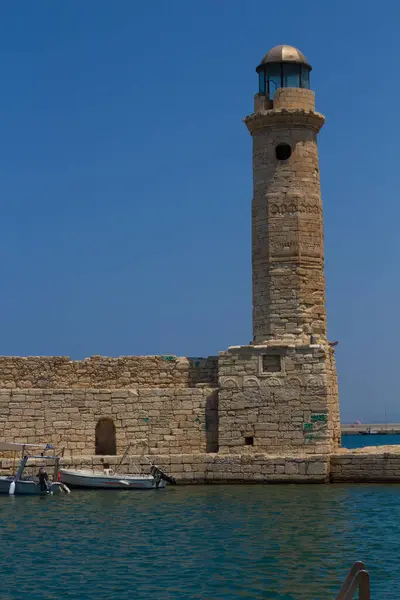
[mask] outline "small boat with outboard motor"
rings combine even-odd
[[[11,475],[0,475],[0,494],[17,495],[51,495],[61,493],[70,493],[69,488],[62,482],[58,481],[58,477],[60,457],[56,456],[54,448],[51,444],[32,444],[16,442],[0,442],[0,453],[12,453],[14,465],[15,463],[16,453],[20,454],[20,459],[18,468],[14,468],[14,473]],[[46,470],[45,464],[47,464],[54,469],[50,480]],[[30,467],[38,472],[35,474],[29,474]],[[52,450],[52,454],[48,453]]]
[[[126,474],[118,473],[118,469],[121,465],[129,450],[129,445],[121,460],[116,467],[115,471],[104,459],[100,459],[103,469],[68,469],[60,468],[59,473],[60,481],[72,488],[113,489],[135,490],[144,489],[160,489],[165,487],[167,483],[175,486],[176,480],[168,475],[159,467],[153,464],[149,460],[149,473],[145,474],[141,473],[137,466],[137,474]]]

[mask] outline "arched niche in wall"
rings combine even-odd
[[[97,423],[95,431],[95,455],[116,455],[116,430],[114,422],[111,418],[101,418]]]

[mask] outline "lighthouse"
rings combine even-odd
[[[317,138],[326,118],[315,109],[315,95],[311,88],[311,66],[302,52],[292,46],[280,45],[268,51],[257,66],[258,88],[254,98],[254,111],[243,119],[252,138],[253,170],[252,220],[252,343],[246,346],[233,346],[219,356],[220,407],[220,450],[227,452],[251,452],[255,450],[276,453],[329,453],[340,444],[339,404],[334,349],[327,339],[325,293],[323,220]]]
[[[284,338],[307,342],[312,335],[315,340],[326,337],[325,291],[322,208],[317,140],[317,135],[325,121],[323,115],[315,111],[315,96],[310,87],[310,75],[311,67],[302,53],[293,47],[284,45],[273,48],[265,55],[257,69],[259,80],[259,90],[255,97],[255,112],[244,119],[253,139],[252,259],[253,299],[253,341],[258,344],[270,339]]]

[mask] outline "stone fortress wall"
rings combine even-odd
[[[68,457],[121,454],[130,443],[134,454],[181,455],[212,453],[229,454],[319,454],[329,452],[338,445],[338,434],[333,425],[338,421],[333,414],[335,403],[326,374],[326,348],[305,346],[303,353],[285,348],[248,347],[232,348],[216,357],[196,358],[161,356],[108,358],[96,356],[80,361],[72,361],[67,357],[0,357],[0,438],[7,441],[48,442],[63,450]],[[274,363],[271,373],[265,363],[272,359],[279,358],[282,368],[278,373]]]
[[[146,388],[116,391],[91,389],[83,390],[28,390],[0,391],[0,439],[7,441],[23,441],[29,443],[52,443],[58,450],[65,449],[67,455],[122,454],[127,444],[132,444],[136,452],[172,454],[183,453],[212,452],[218,450],[217,409],[217,393],[213,387],[200,389],[156,389]],[[103,440],[96,440],[100,436]]]
[[[306,483],[388,481],[400,481],[400,453],[398,448],[383,448],[348,451],[338,449],[340,434],[333,348],[326,344],[295,346],[270,341],[262,346],[255,345],[232,347],[217,357],[193,358],[170,356],[155,356],[111,358],[95,356],[81,361],[72,361],[67,357],[0,357],[0,438],[6,441],[51,442],[60,450],[65,448],[63,465],[78,467],[100,465],[100,455],[107,455],[110,464],[117,464],[127,445],[131,444],[132,461],[148,469],[147,455],[181,483]],[[0,457],[0,467],[6,472],[13,465],[8,457]],[[119,469],[130,470],[128,461]]]
[[[138,452],[172,454],[183,453],[214,452],[218,450],[218,419],[217,358],[180,358],[173,356],[156,356],[109,358],[96,356],[82,361],[72,361],[67,357],[0,357],[0,438],[7,441],[48,442],[65,449],[66,455],[119,454],[130,442]]]

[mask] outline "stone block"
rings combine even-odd
[[[326,475],[327,471],[327,463],[323,461],[316,461],[314,462],[309,462],[306,467],[307,476],[308,475]]]
[[[298,474],[299,472],[299,465],[297,462],[291,461],[287,461],[285,465],[285,473],[290,475],[291,474]]]

